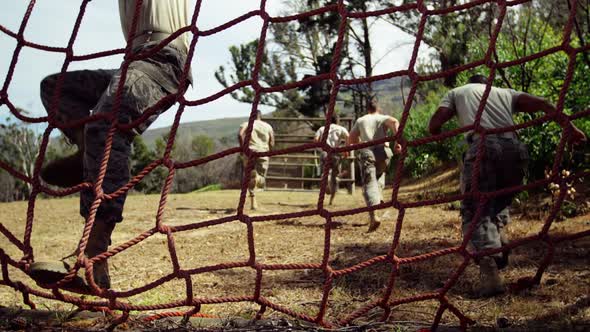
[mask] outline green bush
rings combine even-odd
[[[192,192],[197,193],[213,191],[218,191],[223,189],[223,188],[222,184],[212,184],[201,188],[194,191]]]
[[[437,166],[443,163],[459,159],[464,149],[463,139],[463,135],[458,135],[441,141],[438,141],[409,148],[408,153],[404,165],[405,172],[413,177],[419,177],[427,173]],[[428,125],[431,117],[437,109],[440,100],[444,95],[445,91],[441,89],[428,91],[423,101],[410,110],[410,115],[404,129],[404,140],[411,141],[430,136],[428,129]],[[453,130],[459,126],[456,120],[452,120],[443,127],[443,131]]]

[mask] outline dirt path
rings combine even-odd
[[[555,262],[546,273],[541,286],[525,293],[511,293],[495,298],[482,300],[476,298],[477,268],[471,264],[449,293],[450,301],[478,323],[487,326],[494,326],[500,317],[512,325],[524,325],[550,321],[560,323],[590,321],[590,310],[583,298],[590,293],[590,238],[586,238],[557,247]],[[257,263],[321,263],[324,254],[325,220],[316,214],[310,217],[281,219],[254,223],[253,230]],[[248,260],[249,256],[246,225],[237,221],[173,234],[181,268],[190,269],[223,263]],[[388,252],[393,238],[397,209],[380,211],[384,218],[383,226],[375,233],[365,234],[367,217],[365,213],[335,218],[339,227],[331,230],[330,263],[334,269],[346,268]],[[459,214],[445,205],[408,209],[405,214],[399,247],[396,253],[399,257],[408,257],[458,245],[461,240]],[[37,260],[60,258],[74,249],[80,236],[82,221],[77,215],[77,198],[37,201],[32,242]],[[170,274],[172,266],[165,236],[157,234],[110,259],[113,289],[120,291],[130,290]],[[309,315],[316,314],[320,304],[324,279],[320,270],[290,270],[286,271],[264,271],[261,294],[271,301]],[[335,279],[331,293],[328,316],[342,318],[381,295],[390,275],[391,267],[384,263]],[[163,223],[172,226],[189,225],[234,215],[239,196],[239,191],[221,191],[196,194],[170,195]],[[442,285],[461,263],[459,256],[452,255],[402,267],[398,274],[393,298],[434,291]],[[256,270],[246,267],[192,275],[194,297],[251,296],[254,292]],[[124,222],[118,226],[113,237],[113,245],[121,244],[154,226],[159,196],[129,196]],[[316,193],[263,192],[259,194],[262,211],[244,211],[253,216],[314,210],[318,198]],[[512,282],[534,273],[546,250],[541,243],[515,248],[510,267],[503,273],[508,282]],[[153,304],[186,299],[184,280],[173,280],[155,289],[123,300],[136,304]],[[431,321],[439,304],[435,300],[398,306],[391,315],[391,320]],[[27,205],[20,203],[0,204],[0,218],[3,225],[22,238]],[[255,313],[259,306],[249,303],[203,305],[203,312],[226,317],[236,316],[249,317]],[[404,200],[416,200],[419,195],[427,195],[428,188],[438,188],[439,195],[456,190],[454,176],[441,175],[438,187],[415,184],[402,190]],[[581,216],[553,224],[551,234],[567,234],[590,229],[590,216]],[[522,220],[515,218],[508,231],[511,239],[518,239],[540,231],[543,220]],[[339,195],[334,206],[325,207],[331,212],[364,206],[359,192],[356,196]],[[0,287],[0,303],[5,306],[20,306],[22,298],[10,288]],[[71,310],[71,305],[33,298],[38,305],[56,310]],[[0,242],[3,250],[16,260],[20,258],[20,252],[4,238]],[[11,268],[9,272],[12,279],[33,285],[24,274]],[[357,321],[368,321],[380,316],[376,308]],[[442,323],[454,325],[458,323],[454,316],[445,313]],[[268,310],[268,317],[281,317],[279,313]]]

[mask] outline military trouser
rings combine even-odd
[[[182,69],[187,55],[168,45],[149,58],[132,62],[128,68],[121,92],[117,118],[119,124],[127,124],[137,119],[149,108],[168,95],[177,92]],[[114,111],[115,97],[121,78],[121,69],[117,70],[90,70],[74,71],[65,73],[55,117],[61,122],[67,123],[85,118],[93,114],[110,113]],[[129,181],[129,159],[134,135],[144,132],[161,112],[172,106],[174,102],[168,102],[131,131],[115,131],[105,177],[102,186],[105,193],[115,192]],[[82,128],[65,128],[61,130],[66,137],[80,145],[83,150],[83,168],[84,180],[88,182],[96,181],[105,150],[105,142],[112,123],[108,120],[102,119],[88,123]],[[103,201],[97,210],[97,217],[106,222],[121,222],[126,193],[115,198]],[[48,111],[52,105],[54,92],[60,73],[46,77],[41,83],[41,100]],[[86,189],[81,192],[80,207],[81,215],[87,218],[92,204],[95,199],[93,189]],[[83,133],[81,141],[78,133]]]
[[[515,186],[521,185],[525,174],[529,157],[526,145],[515,138],[500,137],[495,135],[487,135],[484,143],[485,147],[478,178],[478,191],[483,192],[491,192]],[[472,235],[471,243],[477,251],[500,248],[503,244],[501,238],[503,228],[510,222],[509,210],[512,200],[516,193],[499,195],[489,199],[483,207],[481,216]],[[477,150],[480,139],[468,140],[470,146],[464,155],[463,169],[461,175],[461,193],[470,193],[474,166],[475,168]],[[478,206],[478,202],[471,198],[465,198],[461,204],[462,228],[464,236],[468,231]],[[492,256],[497,260],[502,256],[501,252]]]
[[[367,206],[373,206],[381,203],[382,199],[382,190],[385,184],[385,172],[389,166],[390,160],[393,154],[390,148],[383,145],[370,147],[359,150],[357,154],[357,160],[359,164],[361,179],[363,186],[363,195]]]
[[[330,175],[329,176],[328,188],[329,193],[334,193],[338,191],[337,177],[340,172],[341,168],[340,169],[342,159],[340,155],[335,152],[332,156],[331,164],[329,166]],[[323,173],[324,170],[324,164],[326,161],[328,154],[326,151],[322,151],[320,155],[320,168]]]
[[[255,164],[252,170],[249,175],[248,190],[251,197],[255,196],[255,190],[258,186],[258,188],[264,187],[267,172],[269,164],[269,157],[259,157],[254,160]],[[248,160],[249,159],[242,155],[241,158],[242,159],[243,171],[242,173],[245,177],[245,171],[247,167]]]

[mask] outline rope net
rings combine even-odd
[[[197,24],[202,0],[197,0],[190,25],[176,32],[161,45],[187,31],[193,35],[179,90],[183,92],[196,45],[202,36],[209,36],[236,25],[249,18],[257,16],[263,21],[252,78],[229,87],[211,96],[196,100],[186,100],[182,94],[171,95],[179,105],[163,157],[154,161],[122,187],[111,193],[102,192],[102,183],[105,176],[114,134],[118,130],[130,130],[152,115],[165,100],[145,111],[141,118],[127,125],[116,123],[120,100],[119,93],[111,116],[94,115],[72,123],[60,123],[55,116],[64,75],[72,63],[118,54],[126,55],[121,67],[123,78],[131,61],[152,56],[161,46],[142,54],[133,54],[130,43],[125,48],[84,55],[74,54],[73,47],[90,0],[82,0],[76,22],[66,47],[54,47],[33,43],[24,39],[24,32],[37,1],[30,0],[18,32],[14,32],[0,25],[0,30],[17,42],[0,94],[0,106],[5,105],[16,118],[28,123],[49,123],[43,135],[33,175],[29,177],[0,159],[0,167],[16,178],[32,185],[32,192],[28,201],[24,238],[19,239],[0,222],[0,233],[22,252],[22,258],[11,257],[0,247],[2,274],[0,284],[11,287],[22,293],[24,303],[35,309],[29,295],[71,303],[82,309],[110,309],[124,312],[113,324],[126,322],[130,311],[162,310],[189,306],[194,309],[180,313],[186,316],[197,315],[202,305],[235,302],[253,302],[259,306],[258,319],[270,308],[296,318],[329,327],[349,324],[376,308],[383,309],[382,321],[386,319],[396,306],[421,301],[439,301],[432,327],[437,328],[445,311],[452,313],[464,328],[474,322],[449,300],[447,293],[475,258],[538,241],[547,246],[547,251],[534,276],[519,280],[522,285],[539,284],[543,273],[552,261],[557,243],[590,236],[590,229],[573,234],[556,236],[548,233],[566,195],[566,183],[588,175],[588,170],[565,176],[560,175],[559,168],[572,132],[571,121],[590,115],[589,109],[570,116],[563,112],[565,95],[572,80],[576,55],[589,50],[590,46],[574,47],[570,44],[577,1],[571,1],[571,9],[561,45],[508,62],[494,62],[495,45],[509,7],[531,2],[522,0],[474,1],[453,7],[432,9],[422,1],[368,12],[348,11],[343,1],[311,11],[283,17],[273,17],[266,11],[267,1],[261,0],[260,8],[209,30],[200,30]],[[247,146],[231,148],[205,157],[185,162],[178,162],[170,158],[181,116],[187,106],[203,105],[247,85],[256,91],[245,139],[249,141],[261,95],[301,87],[320,80],[328,80],[332,83],[326,125],[330,125],[338,91],[341,87],[406,76],[413,82],[406,100],[413,100],[419,83],[442,78],[448,75],[485,65],[490,71],[489,79],[491,83],[497,70],[522,64],[558,52],[564,52],[570,59],[555,113],[508,128],[486,130],[479,125],[485,102],[492,86],[488,83],[474,125],[411,141],[403,141],[404,129],[411,111],[412,103],[406,103],[400,122],[399,132],[395,136],[345,147],[333,148],[326,144],[329,130],[325,130],[321,141],[264,153],[252,152]],[[243,153],[249,160],[244,174],[250,174],[258,157],[279,155],[316,148],[326,150],[329,159],[335,154],[389,142],[401,142],[402,152],[397,162],[391,198],[379,205],[331,212],[324,208],[329,162],[324,167],[316,209],[307,211],[270,215],[250,216],[244,212],[249,177],[243,180],[236,215],[182,226],[167,226],[163,217],[176,170],[197,166],[234,154]],[[446,139],[472,130],[482,136],[534,126],[550,121],[560,123],[563,135],[556,151],[551,177],[524,185],[491,192],[478,192],[479,165],[482,159],[484,146],[479,144],[471,192],[444,198],[405,203],[398,200],[404,160],[409,148]],[[56,197],[68,196],[87,188],[94,190],[95,199],[79,245],[80,251],[84,251],[100,202],[118,197],[127,192],[158,166],[164,166],[169,170],[162,190],[154,227],[130,240],[92,258],[78,257],[78,263],[63,280],[49,287],[50,291],[35,289],[10,278],[9,266],[26,272],[34,260],[31,239],[36,201],[40,194]],[[474,230],[475,221],[460,245],[409,257],[398,257],[395,252],[401,239],[405,212],[410,208],[448,203],[471,197],[480,203],[473,220],[479,220],[484,202],[498,195],[545,186],[552,182],[560,184],[562,188],[540,232],[511,242],[502,248],[471,253],[467,246]],[[338,13],[340,19],[337,44],[329,73],[281,86],[263,87],[257,82],[268,29],[271,24],[298,20],[328,12]],[[341,79],[338,74],[347,20],[413,11],[420,14],[420,23],[408,69],[360,79]],[[428,17],[456,12],[489,3],[495,5],[499,12],[484,59],[449,70],[422,76],[415,70],[418,54]],[[51,134],[57,128],[71,128],[98,120],[105,116],[112,124],[105,144],[104,155],[96,183],[84,183],[62,190],[54,190],[41,183],[39,176]],[[323,257],[321,263],[281,264],[262,264],[257,259],[253,232],[258,222],[318,215],[325,219]],[[329,263],[333,217],[359,214],[374,210],[391,208],[399,210],[389,252],[343,269],[335,269]],[[124,292],[101,289],[93,282],[92,267],[96,262],[110,258],[156,234],[165,234],[172,264],[172,273],[149,284]],[[52,106],[45,117],[30,117],[19,113],[9,98],[8,91],[22,47],[66,54]],[[249,259],[192,269],[181,269],[176,253],[175,234],[231,222],[242,222],[247,228]],[[263,276],[267,271],[318,269],[323,273],[323,293],[318,313],[314,317],[299,313],[271,301],[261,294]],[[383,263],[391,265],[391,272],[378,297],[346,317],[326,317],[334,279]],[[398,271],[401,266],[454,254],[463,261],[438,290],[401,298],[393,296]],[[192,277],[197,274],[234,268],[252,268],[256,274],[255,290],[251,295],[238,297],[194,298]],[[146,305],[136,305],[126,302],[125,298],[151,290],[171,280],[186,282],[186,297],[175,302]],[[99,300],[92,301],[62,293],[58,287],[75,276],[81,265],[85,268],[87,278]],[[130,36],[132,38],[142,0],[138,0]]]

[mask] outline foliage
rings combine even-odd
[[[252,73],[256,64],[257,49],[259,43],[258,39],[253,41],[239,46],[231,46],[229,50],[231,55],[231,60],[232,68],[228,71],[225,66],[220,66],[215,73],[215,77],[220,84],[227,88],[233,85],[252,79]],[[297,63],[297,59],[293,57],[282,57],[277,53],[270,53],[266,50],[262,52],[258,81],[262,86],[275,86],[298,80],[296,71]],[[301,97],[296,90],[289,90],[282,93],[268,93],[260,95],[260,104],[280,108],[290,108],[297,107],[301,101]],[[253,87],[247,86],[239,90],[232,92],[231,96],[238,101],[246,103],[254,103],[255,93]]]
[[[146,167],[158,158],[156,152],[149,149],[141,136],[137,135],[134,139],[132,146],[132,152],[130,158],[130,167],[132,175],[136,175],[142,171]],[[166,171],[164,167],[160,166],[153,170],[140,182],[134,187],[134,190],[146,193],[158,193],[160,192],[166,176]]]
[[[431,64],[434,67],[438,67],[443,71],[452,69],[468,62],[466,55],[470,52],[469,40],[486,40],[489,35],[490,27],[494,15],[492,3],[486,3],[461,11],[456,11],[443,15],[434,15],[429,17],[423,33],[420,40],[435,51]],[[417,36],[422,15],[419,11],[412,10],[392,13],[388,17],[389,22],[401,30],[413,36]],[[463,0],[443,0],[439,1],[425,1],[425,5],[429,8],[446,8],[463,4],[467,2]],[[456,74],[450,74],[444,77],[444,86],[451,88],[456,86]],[[379,0],[384,6],[400,5],[400,1],[386,0]],[[416,3],[412,0],[401,0],[402,5]]]
[[[545,17],[546,13],[540,12],[533,6],[523,6],[516,15],[506,17],[505,27],[497,39],[495,56],[498,62],[512,61],[559,45],[562,41],[562,31],[555,29]],[[500,69],[495,77],[494,85],[518,90],[542,97],[554,103],[558,102],[566,77],[569,59],[566,53],[559,52],[517,65]],[[529,164],[529,177],[534,179],[542,177],[544,170],[552,164],[556,148],[561,138],[562,128],[554,122],[550,122],[520,130],[519,137],[528,147],[531,160]],[[569,115],[586,110],[590,107],[589,83],[586,76],[590,69],[589,62],[585,61],[585,54],[578,54],[575,65],[573,79],[568,87],[564,102],[564,112]],[[475,40],[470,43],[472,61],[483,58],[488,46],[486,41],[480,40]],[[586,117],[575,121],[576,125],[588,135],[590,134],[590,119]],[[544,114],[526,114],[518,113],[515,117],[516,123],[522,123],[539,117]],[[459,82],[465,82],[469,76],[477,71],[486,75],[490,72],[487,68],[479,68],[459,75]],[[574,37],[573,44],[579,44],[580,40]]]
[[[201,158],[213,153],[215,146],[214,141],[209,137],[205,135],[198,135],[193,137],[191,143],[191,147],[197,158]]]
[[[461,135],[441,141],[417,146],[409,148],[404,167],[412,177],[418,177],[428,172],[441,163],[460,159],[464,147],[461,143],[463,139]],[[404,129],[404,139],[410,141],[430,136],[428,132],[428,122],[438,107],[440,96],[444,94],[444,90],[440,89],[428,93],[425,99],[410,111],[410,115]],[[444,126],[443,130],[451,130],[458,127],[457,121],[451,121]]]
[[[207,192],[214,191],[218,191],[223,189],[223,185],[221,184],[212,184],[201,188],[194,191],[196,193]]]
[[[265,51],[262,56],[259,79],[262,85],[275,86],[322,74],[329,73],[333,60],[340,22],[339,13],[329,11],[290,22],[272,24],[270,28],[270,38],[266,39]],[[269,105],[280,111],[294,111],[305,116],[316,117],[326,112],[332,86],[330,80],[314,81],[314,82],[302,87],[287,90],[280,93],[265,94],[261,96],[260,104]],[[255,64],[258,40],[246,44],[230,47],[232,68],[228,71],[222,65],[214,75],[224,87],[249,79]],[[284,1],[285,5],[293,12],[303,12],[338,3],[334,0],[309,0],[307,1]],[[246,86],[240,93],[231,94],[238,101],[250,103],[254,100],[254,90]],[[370,42],[365,38],[364,54],[369,54],[366,58],[369,62],[368,68],[370,77]],[[345,47],[339,57],[344,58],[349,54]],[[355,3],[348,6],[362,6],[362,1],[351,1]]]
[[[30,126],[19,122],[12,122],[9,117],[4,124],[0,124],[0,160],[10,165],[18,171],[29,177],[33,177],[34,168],[41,142],[42,136]],[[32,185],[17,179],[10,179],[11,175],[2,169],[0,169],[0,188],[3,192],[0,195],[1,201],[10,201],[28,198],[32,190]],[[27,114],[23,109],[17,109],[19,113]]]

